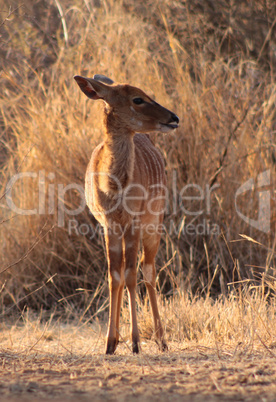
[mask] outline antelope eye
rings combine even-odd
[[[133,100],[133,104],[134,102],[136,105],[140,105],[145,102],[144,101],[142,98],[134,98]]]

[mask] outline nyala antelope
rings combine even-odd
[[[115,85],[112,80],[102,75],[95,75],[92,79],[79,76],[74,77],[80,88],[89,99],[96,100],[100,99],[105,102],[104,121],[104,140],[94,150],[86,172],[85,191],[87,203],[92,213],[104,228],[109,274],[109,320],[106,349],[106,354],[114,354],[119,341],[119,322],[122,298],[125,284],[128,290],[131,322],[132,352],[138,354],[140,349],[135,297],[136,293],[137,275],[136,268],[138,251],[141,238],[143,247],[143,256],[141,261],[143,276],[148,293],[153,316],[155,336],[161,350],[166,351],[167,347],[158,309],[156,294],[156,281],[155,258],[159,245],[165,205],[166,178],[163,158],[146,133],[158,131],[165,133],[170,132],[178,127],[179,119],[175,114],[158,104],[138,88],[125,84]]]

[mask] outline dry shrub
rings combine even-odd
[[[178,290],[215,295],[227,292],[227,283],[246,278],[254,279],[263,273],[274,275],[275,257],[275,206],[271,198],[270,230],[266,233],[253,228],[238,216],[235,206],[235,195],[238,188],[252,177],[256,181],[261,172],[270,171],[270,185],[266,187],[272,195],[275,188],[275,93],[273,64],[275,40],[275,6],[266,2],[257,2],[250,6],[245,0],[237,6],[222,0],[214,2],[204,1],[161,1],[151,0],[146,3],[117,1],[91,2],[79,0],[25,2],[25,5],[14,11],[1,27],[3,40],[0,47],[2,72],[0,79],[3,90],[0,95],[1,127],[1,213],[5,222],[1,224],[1,265],[3,269],[22,257],[20,262],[3,273],[2,306],[24,304],[28,295],[28,304],[35,308],[42,306],[50,308],[60,299],[71,309],[92,305],[96,311],[106,294],[106,265],[101,236],[79,233],[80,225],[90,223],[95,230],[96,222],[86,208],[75,217],[66,212],[63,219],[62,199],[64,189],[68,189],[64,201],[67,212],[80,206],[85,170],[93,148],[101,139],[101,105],[89,101],[81,94],[73,80],[74,73],[90,76],[100,72],[119,82],[126,81],[142,88],[159,102],[179,115],[181,124],[176,133],[168,136],[156,135],[155,141],[165,155],[169,193],[168,209],[165,220],[166,232],[163,236],[157,262],[160,269],[158,282],[163,294],[172,295]],[[15,213],[8,207],[5,193],[14,174],[31,172],[34,176],[18,180],[12,187],[12,200],[20,209],[37,209],[39,213],[24,215]],[[252,191],[238,201],[239,210],[254,220],[258,217],[258,194]],[[185,191],[185,211],[181,205],[180,191],[189,184]],[[91,298],[90,292],[98,287],[97,298]],[[0,0],[1,8],[8,14],[6,3]],[[70,227],[74,218],[78,229]],[[251,242],[252,237],[264,246]],[[249,238],[239,238],[239,234],[245,234]]]
[[[228,297],[220,296],[215,301],[210,298],[195,297],[189,298],[187,294],[181,293],[174,297],[158,302],[161,306],[161,313],[163,317],[166,334],[169,341],[174,342],[190,342],[207,346],[222,345],[242,345],[248,349],[260,346],[262,341],[266,346],[274,345],[275,339],[275,320],[273,319],[275,312],[275,299],[271,302],[267,302],[267,297],[263,295],[259,289],[257,290],[252,287],[244,287],[244,289],[231,292]],[[153,326],[149,317],[147,304],[141,304],[139,318],[140,331],[142,339],[151,339],[153,336]],[[129,334],[124,332],[123,338],[127,338]],[[127,312],[124,312],[124,317],[127,317]]]

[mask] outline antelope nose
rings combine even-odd
[[[179,119],[177,115],[173,113],[171,115],[171,122],[174,122],[178,124],[179,123]]]

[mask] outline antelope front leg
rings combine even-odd
[[[122,238],[110,233],[105,234],[108,263],[109,289],[109,322],[108,329],[106,350],[106,354],[112,354],[115,352],[119,339],[119,324],[120,308],[122,296],[122,289],[124,285],[124,281],[122,275],[123,258],[122,245]]]

